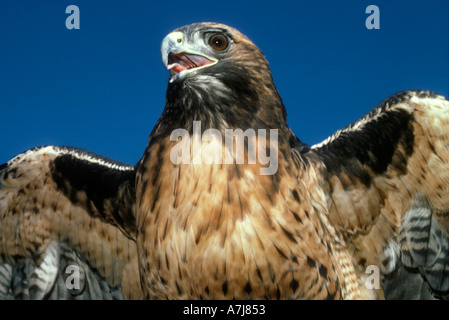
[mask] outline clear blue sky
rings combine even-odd
[[[103,1],[81,0],[0,0],[0,163],[29,148],[48,144],[77,146],[126,163],[135,164],[141,157],[153,126],[163,110],[168,73],[161,62],[159,47],[164,36],[177,27],[195,22],[212,21],[228,24],[242,31],[262,49],[270,63],[275,82],[287,108],[289,124],[298,137],[308,144],[316,143],[366,113],[379,102],[393,93],[406,89],[429,89],[449,97],[449,9],[447,0],[369,0],[272,1],[268,2],[252,0],[226,1],[131,1],[115,0]],[[380,8],[380,30],[369,30],[365,27],[366,7],[372,3]],[[80,8],[80,30],[69,30],[65,28],[66,7],[73,4]]]

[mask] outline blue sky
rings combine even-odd
[[[141,157],[152,129],[163,109],[168,75],[161,61],[159,47],[164,36],[177,27],[195,22],[214,21],[231,25],[244,33],[261,48],[270,63],[275,83],[287,108],[289,124],[298,137],[308,144],[319,142],[335,131],[354,121],[391,94],[406,89],[425,89],[449,96],[449,9],[447,0],[409,0],[281,1],[266,2],[253,0],[226,1],[129,1],[115,0],[103,1],[81,0],[0,0],[0,137],[0,163],[29,148],[48,144],[77,146],[126,163],[135,164]],[[80,30],[69,30],[65,27],[66,7],[73,4],[80,8]],[[380,30],[369,30],[365,27],[366,7],[373,4],[380,8]]]

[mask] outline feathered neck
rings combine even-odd
[[[257,73],[233,68],[235,63],[226,62],[218,66],[214,73],[203,72],[195,75],[185,81],[177,83],[169,83],[166,96],[166,106],[152,134],[153,139],[164,138],[176,129],[181,128],[193,133],[193,121],[200,121],[203,130],[211,128],[219,130],[223,135],[225,129],[240,129],[244,131],[248,129],[256,130],[261,129],[277,129],[280,137],[285,138],[288,145],[288,136],[289,130],[286,120],[286,112],[282,101],[272,81],[270,72],[264,77]]]

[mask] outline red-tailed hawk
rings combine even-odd
[[[309,146],[301,142],[287,125],[285,108],[273,82],[268,64],[263,54],[248,38],[229,26],[213,23],[199,23],[183,27],[169,34],[162,42],[162,61],[170,71],[165,108],[153,130],[142,158],[135,166],[125,165],[77,148],[50,146],[32,149],[15,157],[0,167],[0,296],[4,298],[24,298],[234,299],[366,299],[408,297],[442,297],[449,291],[448,263],[449,187],[449,101],[431,92],[417,90],[398,93],[382,102],[365,116],[317,145]],[[376,269],[382,286],[376,285]]]

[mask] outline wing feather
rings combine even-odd
[[[135,234],[135,180],[135,168],[80,149],[67,147],[46,146],[29,150],[15,157],[0,167],[0,298],[61,299],[103,299],[122,298],[139,299],[143,297],[139,283]],[[81,284],[79,289],[75,290],[67,286],[67,280],[71,273],[69,266],[75,266]]]
[[[304,157],[321,172],[322,186],[328,196],[329,219],[344,236],[352,255],[359,277],[363,278],[367,265],[377,265],[388,274],[392,274],[395,268],[414,268],[431,291],[441,293],[449,290],[448,254],[449,206],[449,101],[443,97],[428,91],[413,90],[399,93],[382,102],[364,117],[336,133],[325,141],[312,147],[310,151],[304,153]],[[395,242],[399,249],[398,256],[385,254]],[[405,292],[395,288],[398,295],[407,296]],[[405,276],[408,271],[400,270],[396,273]],[[387,292],[386,297],[394,298],[394,294]],[[408,273],[411,279],[416,279],[414,274]],[[391,285],[387,285],[388,290],[392,290]]]

